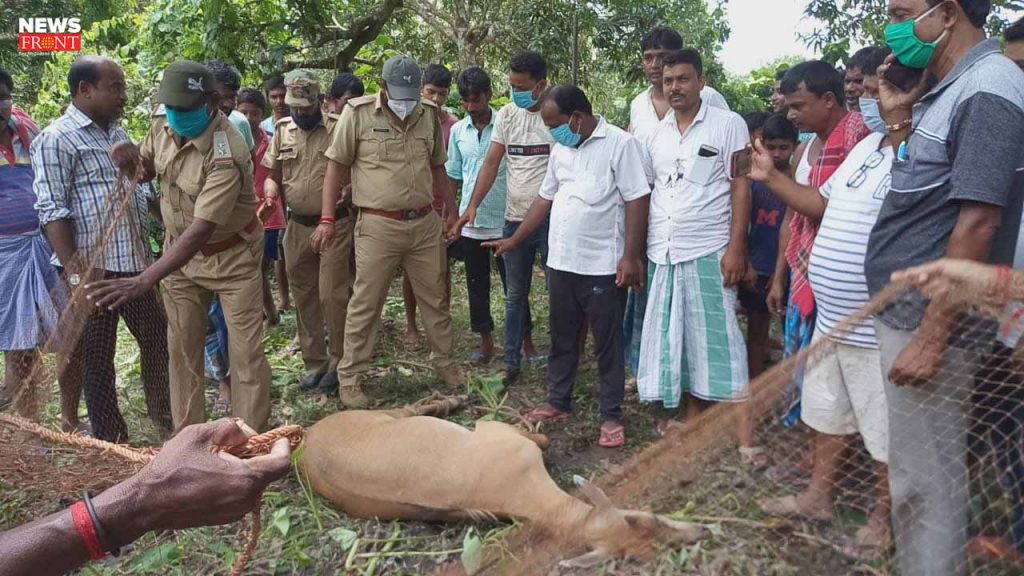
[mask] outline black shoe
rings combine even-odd
[[[310,392],[314,390],[318,387],[321,380],[325,375],[327,373],[318,373],[314,374],[308,375],[301,380],[299,384],[299,389],[303,391]]]
[[[339,383],[338,376],[336,371],[331,371],[324,374],[315,390],[312,392],[329,395],[337,395],[339,391]]]

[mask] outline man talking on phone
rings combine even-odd
[[[751,200],[748,178],[733,172],[733,162],[750,143],[746,124],[740,115],[711,106],[699,95],[705,84],[701,55],[692,49],[666,53],[663,62],[663,84],[671,109],[660,122],[641,124],[636,136],[644,146],[647,175],[654,183],[649,219],[647,299],[642,328],[637,379],[641,401],[662,401],[666,409],[678,409],[684,392],[692,396],[686,404],[687,413],[696,413],[704,402],[741,401],[747,399],[749,383],[746,352],[735,311],[738,284],[744,277],[748,266],[747,237]]]
[[[1024,74],[1000,52],[999,41],[987,38],[983,29],[991,8],[990,0],[890,0],[886,40],[893,53],[879,69],[880,109],[894,152],[891,187],[869,241],[865,273],[872,297],[886,287],[894,271],[946,257],[1010,264],[1014,254],[1024,188]],[[972,381],[980,351],[967,342],[957,314],[944,302],[930,302],[915,290],[905,290],[876,315],[876,328],[889,407],[890,436],[889,457],[895,539],[902,575],[966,575],[965,549],[968,522],[967,417]],[[922,79],[908,91],[896,86],[907,69],[918,70]],[[970,341],[990,345],[995,335],[980,335],[975,326]]]

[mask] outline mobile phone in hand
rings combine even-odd
[[[752,149],[749,145],[745,148],[733,153],[731,160],[730,178],[733,179],[740,177],[745,177],[750,174],[752,167]]]

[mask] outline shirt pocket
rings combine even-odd
[[[606,189],[608,185],[608,175],[603,175],[599,176],[585,172],[574,174],[573,180],[565,184],[568,189],[569,196],[577,199],[589,206],[594,206],[602,202],[605,196]]]
[[[706,186],[713,180],[718,168],[720,161],[721,154],[719,153],[713,156],[705,156],[695,155],[690,169],[685,176],[686,180],[691,182],[700,186]]]
[[[296,148],[292,147],[283,148],[279,151],[277,159],[281,166],[281,172],[283,180],[290,180],[295,173],[298,157],[298,152]]]

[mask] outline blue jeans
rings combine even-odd
[[[547,254],[548,223],[546,222],[516,249],[503,255],[506,271],[507,288],[506,293],[505,326],[505,369],[511,371],[519,371],[521,367],[522,355],[521,351],[525,334],[532,330],[532,321],[529,303],[529,296],[532,280],[534,263],[539,253],[542,266],[546,266]],[[520,226],[521,222],[506,222],[503,234],[505,238],[510,238]]]

